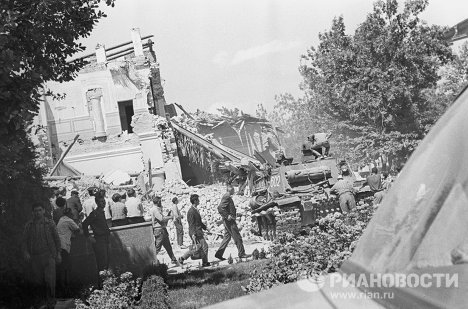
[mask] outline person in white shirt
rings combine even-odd
[[[61,253],[62,261],[57,265],[58,275],[58,282],[59,288],[63,293],[67,294],[69,287],[69,278],[71,267],[70,255],[71,245],[71,241],[72,235],[80,230],[80,228],[73,219],[73,214],[71,208],[65,208],[62,216],[59,220],[57,226],[57,230],[60,241],[61,247]]]
[[[88,217],[91,212],[97,208],[97,206],[95,202],[95,198],[94,196],[98,189],[97,187],[92,187],[88,188],[88,193],[90,197],[83,202],[82,207],[82,212],[84,216],[83,220],[83,222],[85,218]]]
[[[183,246],[183,234],[184,236],[183,230],[182,219],[183,217],[178,207],[178,202],[179,202],[177,197],[174,197],[172,200],[171,212],[170,213],[172,216],[174,224],[176,231],[176,235],[177,243],[179,247],[184,249],[187,248]]]
[[[136,193],[134,189],[129,189],[127,193],[128,198],[127,199],[125,203],[125,205],[127,209],[127,215],[128,223],[131,224],[141,223],[145,222],[144,217],[144,210],[140,199],[136,197]]]

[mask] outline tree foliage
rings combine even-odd
[[[328,130],[334,132],[334,149],[339,155],[359,161],[368,158],[383,154],[405,160],[440,114],[432,112],[435,103],[427,100],[427,90],[436,88],[439,77],[438,72],[440,67],[452,61],[453,55],[448,43],[443,40],[442,35],[445,28],[427,24],[418,17],[428,4],[426,0],[406,1],[401,9],[396,0],[376,1],[373,9],[352,35],[347,35],[343,16],[333,19],[331,29],[319,35],[320,42],[317,47],[310,48],[301,60],[300,72],[303,77],[301,87],[304,91],[304,97],[296,100],[287,96],[280,96],[277,105],[279,109],[288,110],[292,114],[286,114],[296,130],[303,132],[295,135],[301,138],[318,130]],[[298,120],[307,121],[301,127]]]
[[[6,280],[5,271],[14,270],[20,265],[17,258],[20,230],[29,214],[31,202],[44,200],[44,190],[41,185],[42,171],[35,163],[36,153],[30,138],[32,120],[37,113],[43,96],[42,85],[48,81],[64,82],[73,79],[84,64],[83,60],[67,61],[71,56],[85,49],[77,40],[89,35],[97,21],[106,15],[98,8],[100,1],[113,6],[114,0],[47,0],[5,0],[0,2],[0,175],[0,239],[2,250],[0,257],[0,276],[2,281]]]

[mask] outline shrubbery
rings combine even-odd
[[[271,258],[267,264],[253,271],[249,284],[245,289],[249,292],[255,292],[273,287],[277,285],[296,281],[316,274],[334,272],[340,267],[343,261],[349,258],[358,240],[370,219],[374,210],[370,203],[361,202],[352,212],[345,214],[338,213],[331,214],[317,221],[315,226],[307,229],[298,235],[287,233],[280,235],[270,248]]]
[[[163,309],[169,309],[169,298],[168,293],[167,286],[162,278],[158,276],[151,276],[143,283],[141,300],[139,308],[144,309],[150,309],[154,308]]]
[[[167,287],[162,276],[159,275],[167,276],[167,267],[164,263],[147,269],[146,270],[144,282],[141,278],[134,278],[132,273],[128,272],[117,275],[110,271],[104,271],[100,272],[100,276],[103,283],[102,289],[91,288],[85,291],[81,299],[76,299],[76,309],[114,309],[131,308],[136,309],[140,308],[145,309],[153,308],[164,309],[169,309],[169,303]]]
[[[103,281],[103,288],[100,290],[89,290],[89,294],[84,296],[84,300],[76,300],[76,309],[109,309],[132,308],[136,306],[140,296],[141,278],[134,279],[132,273],[126,272],[117,277],[112,271],[101,271],[100,276]]]

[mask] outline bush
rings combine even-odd
[[[109,309],[132,308],[136,305],[140,298],[141,278],[133,279],[132,273],[126,272],[117,277],[112,271],[101,271],[100,276],[103,282],[103,287],[101,290],[93,289],[88,290],[83,300],[80,299],[76,300],[76,309]]]
[[[309,234],[303,235],[295,235],[288,233],[280,235],[270,248],[271,258],[267,264],[259,268],[254,269],[249,284],[245,289],[249,292],[255,292],[273,287],[277,285],[292,282],[318,274],[334,272],[340,267],[344,260],[349,258],[358,240],[370,219],[374,210],[370,204],[363,203],[347,214],[336,213],[331,214],[317,221],[315,226],[306,230]]]
[[[155,308],[162,309],[170,309],[169,302],[168,289],[163,279],[158,276],[154,275],[150,277],[143,283],[141,300],[140,304],[138,308],[145,309],[151,309]]]

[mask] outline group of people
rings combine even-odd
[[[182,223],[182,216],[177,208],[178,199],[174,197],[172,209],[165,215],[163,210],[162,199],[158,196],[154,196],[153,199],[154,206],[151,210],[152,223],[154,236],[155,240],[156,254],[164,247],[173,264],[183,264],[186,259],[199,255],[202,261],[202,267],[207,267],[211,265],[208,259],[208,245],[205,238],[205,233],[210,233],[207,226],[203,223],[201,214],[198,209],[201,200],[197,194],[191,194],[190,199],[191,205],[187,212],[187,221],[189,228],[188,232],[192,242],[192,246],[181,256],[177,260],[172,248],[167,229],[168,221],[173,220],[177,231],[177,240],[180,247],[182,247],[183,236]],[[225,230],[222,242],[215,254],[215,258],[221,261],[225,260],[224,253],[231,239],[233,239],[238,251],[238,256],[241,258],[249,257],[245,252],[242,238],[239,231],[236,220],[237,216],[236,208],[232,198],[235,191],[233,186],[229,185],[226,192],[222,197],[218,207],[218,211],[222,218]]]
[[[380,174],[377,167],[373,167],[371,170],[371,174],[367,176],[365,181],[364,181],[359,189],[355,189],[353,185],[354,183],[354,178],[350,173],[349,169],[342,170],[340,175],[338,177],[338,181],[331,187],[331,192],[337,194],[339,198],[340,207],[343,212],[348,212],[356,207],[355,194],[361,189],[368,185],[374,197],[373,204],[376,205],[381,203],[386,191],[390,188],[392,181],[388,171]]]
[[[88,189],[90,197],[81,204],[77,190],[72,192],[69,198],[65,199],[62,192],[56,193],[56,197],[53,201],[54,207],[50,220],[46,213],[46,207],[39,202],[32,205],[33,218],[25,225],[23,251],[26,260],[31,263],[31,280],[41,288],[45,288],[46,299],[49,307],[53,308],[55,301],[56,282],[64,291],[68,285],[71,266],[70,255],[73,234],[82,233],[92,245],[95,257],[98,272],[109,268],[110,227],[145,222],[140,199],[136,197],[133,189],[128,190],[125,196],[117,193],[112,196],[112,203],[106,195],[106,191],[93,187]],[[151,210],[151,219],[156,250],[156,255],[164,248],[174,264],[183,264],[185,260],[198,254],[202,260],[202,267],[210,266],[208,259],[208,245],[205,239],[205,233],[210,232],[203,222],[198,208],[200,201],[198,194],[191,194],[190,199],[191,207],[187,212],[188,232],[193,243],[185,253],[177,259],[174,254],[167,229],[167,223],[173,219],[177,234],[177,244],[183,249],[183,232],[182,221],[183,217],[177,206],[179,200],[175,197],[172,201],[172,206],[169,212],[164,213],[161,197],[155,195],[152,199],[154,206]],[[237,216],[236,208],[232,199],[234,192],[234,186],[228,186],[227,191],[222,197],[218,207],[218,211],[222,218],[225,230],[222,242],[215,254],[216,258],[222,261],[226,259],[223,255],[231,239],[236,243],[239,258],[247,257],[236,220]],[[102,284],[98,278],[98,285]]]
[[[45,288],[47,306],[52,307],[55,301],[56,283],[64,295],[68,292],[70,271],[71,267],[70,252],[74,235],[81,232],[91,241],[95,255],[98,271],[106,269],[109,264],[109,243],[110,227],[127,224],[145,222],[143,215],[143,208],[140,200],[133,189],[128,190],[124,195],[124,202],[121,194],[116,193],[112,197],[112,202],[106,195],[106,191],[95,187],[88,188],[90,197],[82,203],[77,190],[72,189],[69,198],[66,198],[66,189],[56,189],[51,200],[52,212],[50,216],[46,215],[46,207],[39,202],[32,205],[33,218],[25,225],[23,241],[23,251],[25,259],[29,262],[32,283]],[[90,236],[89,227],[93,230],[93,236]]]
[[[329,140],[333,133],[316,133],[307,137],[307,141],[303,143],[302,147],[303,161],[307,161],[312,155],[316,159],[320,159],[329,156],[330,145]]]

